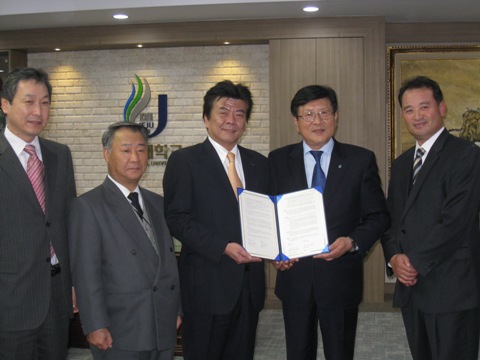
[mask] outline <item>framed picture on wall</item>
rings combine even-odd
[[[388,159],[389,169],[392,161],[407,149],[415,145],[415,139],[408,133],[401,116],[401,111],[397,98],[402,82],[415,76],[422,75],[429,77],[438,82],[442,90],[447,108],[447,114],[444,119],[445,127],[455,136],[463,137],[480,145],[480,45],[475,46],[426,46],[404,47],[387,47],[388,81],[388,128],[389,134]]]

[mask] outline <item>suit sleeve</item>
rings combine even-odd
[[[416,242],[416,246],[406,253],[415,268],[421,275],[426,276],[436,266],[450,258],[454,252],[464,247],[470,247],[469,240],[478,241],[478,223],[480,198],[479,194],[480,172],[480,151],[477,147],[472,145],[459,158],[455,159],[455,167],[449,171],[450,177],[436,180],[442,182],[440,187],[443,194],[437,194],[444,198],[440,209],[430,209],[431,205],[427,202],[418,202],[414,205],[419,207],[419,212],[428,211],[438,214],[438,220],[430,228],[424,240]],[[473,229],[474,233],[468,233],[469,229]]]
[[[88,203],[81,197],[76,199],[72,203],[69,218],[69,241],[72,277],[77,297],[78,305],[84,333],[87,334],[96,330],[107,327],[111,324],[107,313],[102,283],[101,262],[102,264],[102,242],[100,228],[97,218]]]
[[[206,216],[200,212],[208,212],[207,203],[208,199],[204,199],[205,193],[200,194],[200,187],[199,182],[206,181],[205,179],[198,179],[201,174],[196,173],[188,158],[180,151],[172,153],[168,161],[164,176],[163,183],[166,221],[172,235],[179,240],[187,247],[208,260],[217,263],[221,261],[225,249],[228,243],[228,239],[213,236],[210,229],[206,226],[204,221],[199,221]],[[211,202],[215,202],[215,199],[210,199]],[[200,206],[205,203],[204,207]]]
[[[369,250],[388,228],[390,225],[390,216],[386,207],[385,196],[381,186],[381,181],[378,173],[378,169],[374,154],[370,152],[361,178],[360,211],[361,218],[358,225],[353,230],[350,234],[346,234],[355,240],[362,254],[366,255]]]
[[[66,172],[67,180],[68,192],[67,196],[69,200],[71,200],[75,198],[77,194],[76,192],[76,188],[74,174],[73,162],[72,159],[71,150],[67,147],[68,154],[67,157],[67,168]]]

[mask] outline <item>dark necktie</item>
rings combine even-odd
[[[135,211],[141,220],[143,221],[143,211],[140,205],[139,200],[138,194],[137,192],[133,192],[128,195],[128,199],[131,201],[131,205],[132,205]]]
[[[313,171],[311,188],[312,187],[316,187],[321,186],[322,192],[323,192],[325,185],[326,181],[326,177],[321,167],[320,160],[322,156],[323,152],[324,151],[317,151],[311,150],[310,152],[315,159],[316,163],[316,164]]]
[[[412,175],[412,185],[415,184],[418,174],[422,166],[422,157],[425,153],[426,152],[422,147],[418,148],[416,152],[416,156],[414,160]]]

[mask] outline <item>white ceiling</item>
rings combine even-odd
[[[380,16],[385,18],[386,22],[447,22],[480,21],[480,0],[330,0],[310,1],[298,0],[294,1],[250,0],[237,1],[221,0],[72,0],[0,0],[0,30],[12,30],[80,26],[196,21],[242,19],[359,16]],[[319,12],[312,14],[304,13],[301,8],[306,5],[314,5],[320,8]],[[131,18],[121,21],[113,20],[112,15],[119,12],[127,13]]]

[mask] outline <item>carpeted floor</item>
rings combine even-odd
[[[370,311],[360,310],[356,341],[355,360],[410,360],[411,358],[406,340],[403,324],[399,311]],[[257,341],[255,355],[255,360],[286,360],[283,319],[281,310],[275,309],[263,310],[260,316],[260,320],[257,332]],[[81,349],[70,349],[68,360],[92,360],[89,350]],[[324,359],[321,341],[319,339],[318,360]],[[182,359],[180,356],[174,359]]]

